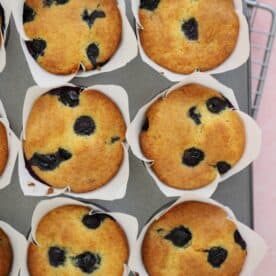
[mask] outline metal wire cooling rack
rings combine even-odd
[[[252,91],[252,116],[256,118],[259,110],[261,101],[264,91],[264,87],[266,79],[274,41],[276,30],[276,9],[266,4],[259,2],[255,0],[245,0],[248,7],[248,15],[250,28],[251,44],[251,63],[252,81],[251,85]],[[259,26],[258,21],[260,17],[265,20],[266,25],[261,27]]]

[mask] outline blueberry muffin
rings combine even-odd
[[[102,93],[95,90],[83,90],[78,87],[65,87],[67,86],[51,90],[38,98],[35,102],[30,112],[25,129],[25,139],[23,144],[26,163],[28,169],[36,178],[54,188],[61,188],[70,187],[71,191],[77,193],[82,193],[91,191],[101,187],[106,184],[116,175],[120,168],[124,157],[124,151],[122,142],[125,140],[126,127],[124,119],[119,109],[113,101]]]
[[[2,44],[2,40],[4,36],[5,32],[5,13],[2,5],[1,4],[0,2],[0,29],[1,33],[0,40],[0,47]]]
[[[161,97],[150,106],[146,113],[146,118],[140,136],[140,143],[142,151],[148,159],[153,160],[152,169],[160,180],[164,183],[172,187],[179,189],[195,189],[203,187],[211,183],[217,177],[218,173],[222,175],[229,171],[240,159],[244,151],[245,145],[245,129],[242,120],[229,101],[223,97],[220,93],[209,88],[196,84],[189,84],[174,90],[165,97]]]
[[[24,6],[23,18],[24,28],[26,34],[30,40],[26,42],[27,48],[32,56],[42,68],[53,74],[64,75],[74,73],[80,69],[84,69],[87,71],[93,70],[102,66],[112,57],[118,48],[121,41],[122,27],[122,22],[120,12],[116,0],[26,0]]]
[[[102,276],[110,275],[115,276],[122,276],[124,268],[124,264],[128,263],[129,252],[127,239],[125,234],[121,227],[111,216],[101,213],[91,213],[90,209],[86,207],[74,205],[66,205],[53,210],[43,217],[39,223],[36,232],[36,238],[37,244],[31,243],[28,249],[28,268],[31,276],[57,276],[55,275],[64,276],[70,275],[79,276],[85,275]]]
[[[3,123],[1,121],[0,123],[0,177],[3,174],[7,164],[9,155],[8,142],[7,132],[5,127]]]
[[[175,1],[167,0],[141,0],[139,14],[140,22],[143,27],[140,31],[140,39],[145,53],[155,62],[161,66],[175,73],[189,74],[196,70],[205,71],[218,67],[221,64],[231,55],[237,43],[239,32],[239,20],[236,13],[233,0],[179,0]]]
[[[165,276],[169,275],[186,276],[238,276],[242,270],[247,255],[246,244],[239,232],[234,222],[228,218],[228,214],[222,209],[213,205],[199,202],[189,201],[177,205],[151,224],[145,235],[142,246],[142,258],[145,267],[150,276]]]
[[[11,244],[9,239],[5,232],[0,228],[0,276],[5,276],[9,275],[10,272],[12,267],[13,259],[13,253]]]

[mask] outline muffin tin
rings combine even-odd
[[[73,83],[83,86],[89,86],[100,83],[107,84],[120,85],[128,92],[130,103],[130,115],[132,119],[142,105],[151,97],[155,96],[157,91],[162,91],[172,85],[163,75],[153,70],[138,57],[134,59],[135,60],[119,70],[115,71],[109,72],[88,78],[75,79]],[[22,110],[26,90],[33,85],[33,80],[20,45],[20,39],[16,31],[14,20],[10,25],[11,33],[7,50],[8,56],[6,69],[0,76],[1,87],[0,90],[0,96],[7,110],[11,125],[19,137],[22,130]],[[132,155],[130,155],[130,177],[127,192],[125,198],[119,201],[101,201],[95,200],[95,203],[99,203],[110,210],[124,212],[137,217],[140,226],[144,225],[147,220],[154,211],[166,203],[170,202],[172,198],[165,197],[157,188],[141,162]],[[252,167],[250,166],[234,176],[227,180],[217,190],[213,197],[223,204],[231,207],[239,220],[248,225],[253,227],[252,190]],[[0,195],[1,219],[10,223],[22,233],[27,234],[29,229],[33,210],[41,198],[29,197],[25,197],[20,189],[17,171],[15,169],[12,180],[12,185],[1,191]],[[245,64],[239,68],[217,76],[220,81],[234,90],[241,109],[247,113],[250,113],[251,102],[249,93],[250,87],[248,82],[250,74],[248,70],[248,64]],[[126,1],[127,13],[130,22],[134,24],[131,9],[130,1]]]

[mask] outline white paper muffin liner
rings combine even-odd
[[[75,200],[68,198],[63,198],[58,198],[50,199],[41,201],[36,207],[33,213],[31,225],[31,232],[29,236],[29,240],[28,244],[36,240],[35,237],[36,229],[40,221],[47,213],[56,208],[66,205],[78,205],[85,206],[91,208],[91,211],[97,211],[102,213],[106,213],[114,218],[120,225],[124,231],[128,240],[129,248],[130,255],[131,255],[136,243],[136,239],[138,234],[138,223],[136,218],[132,216],[123,213],[113,212],[107,212],[96,206],[92,204],[88,204]],[[20,276],[28,276],[29,274],[27,264],[27,253],[26,257],[23,263],[22,270]],[[127,276],[130,270],[128,264],[125,264],[125,270],[123,276]]]
[[[129,263],[130,267],[141,276],[146,276],[148,275],[143,264],[141,253],[142,244],[146,233],[148,229],[153,222],[158,219],[176,205],[188,201],[194,201],[208,203],[219,207],[223,209],[227,212],[229,220],[232,220],[237,226],[238,230],[245,241],[247,245],[247,256],[240,276],[252,276],[253,272],[264,257],[267,250],[267,246],[264,240],[258,234],[248,227],[237,220],[231,209],[211,199],[204,198],[196,195],[188,195],[180,198],[174,203],[169,207],[164,209],[157,214],[153,216],[150,220],[143,228],[136,243],[134,250],[132,252]]]
[[[219,183],[220,182],[225,180],[242,170],[257,158],[261,148],[261,129],[253,119],[245,113],[239,110],[239,107],[233,91],[229,88],[225,86],[212,77],[205,73],[196,72],[188,76],[181,82],[162,92],[141,108],[139,110],[129,127],[126,134],[127,140],[135,156],[144,162],[148,171],[161,191],[168,197],[179,196],[197,193],[199,195],[205,197],[210,197],[215,191]],[[192,83],[200,84],[213,89],[219,92],[232,103],[244,124],[246,135],[246,141],[244,153],[236,165],[230,170],[222,176],[217,173],[217,178],[211,183],[203,188],[192,190],[183,190],[170,187],[161,181],[159,179],[151,168],[151,165],[154,161],[147,159],[144,155],[140,147],[139,136],[145,119],[145,115],[150,105],[161,97],[166,97],[167,94],[180,87]]]
[[[32,176],[26,167],[25,164],[23,148],[23,141],[25,137],[25,129],[30,112],[35,101],[43,94],[58,86],[50,88],[41,88],[37,86],[33,86],[27,90],[23,108],[23,129],[21,137],[21,143],[19,153],[19,160],[18,165],[20,186],[25,196],[48,196],[50,197],[62,194],[66,194],[75,197],[86,199],[91,199],[112,200],[124,198],[126,192],[129,175],[129,161],[128,146],[126,143],[122,143],[124,150],[124,158],[118,173],[105,185],[93,191],[85,193],[72,193],[69,188],[61,189],[53,188],[41,182]],[[128,95],[122,87],[113,85],[95,85],[82,90],[84,91],[92,89],[100,91],[114,102],[120,110],[127,126],[130,124],[129,112]],[[76,86],[71,84],[65,84],[65,86]]]
[[[122,19],[122,37],[120,45],[116,52],[111,58],[106,65],[105,65],[99,70],[95,70],[83,72],[76,72],[70,75],[56,75],[48,72],[41,67],[32,57],[27,49],[26,45],[24,41],[29,40],[29,39],[25,33],[23,25],[23,5],[26,0],[12,0],[12,10],[17,29],[20,36],[21,45],[33,78],[37,84],[41,87],[46,87],[63,85],[71,80],[75,77],[87,77],[91,76],[121,68],[137,56],[138,52],[137,43],[135,35],[131,26],[128,21],[126,14],[126,9],[124,0],[117,0]]]
[[[0,190],[5,188],[6,187],[10,184],[15,164],[20,146],[20,144],[19,140],[12,130],[10,128],[9,122],[6,113],[5,109],[0,99],[0,123],[1,121],[6,129],[6,130],[8,142],[8,150],[9,154],[6,166],[3,173],[0,177]]]
[[[236,12],[238,16],[240,25],[240,29],[238,38],[236,46],[229,58],[225,60],[222,64],[215,68],[211,70],[206,71],[205,73],[213,74],[217,74],[226,72],[237,68],[243,64],[248,60],[250,52],[249,27],[246,18],[243,14],[243,6],[241,0],[234,0],[235,8]],[[140,0],[131,0],[133,14],[136,20],[136,30],[138,42],[138,46],[141,57],[144,62],[168,79],[175,82],[183,80],[183,78],[190,74],[183,74],[175,73],[159,65],[152,60],[145,52],[141,44],[139,33],[139,29],[144,29],[139,20],[139,10]]]
[[[0,2],[4,10],[5,20],[5,27],[4,38],[2,32],[0,31],[1,40],[0,53],[0,71],[1,73],[4,69],[6,65],[6,52],[5,45],[8,29],[9,22],[11,13],[10,1],[8,0],[0,0]]]
[[[6,222],[0,221],[0,227],[5,233],[8,237],[9,238],[13,253],[13,260],[12,269],[9,275],[10,276],[18,276],[20,269],[24,266],[26,257],[27,243],[26,238],[20,233],[13,228],[8,224]]]

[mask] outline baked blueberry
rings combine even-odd
[[[55,1],[57,5],[61,5],[65,4],[69,2],[69,0],[55,0]]]
[[[231,169],[231,165],[228,163],[224,161],[221,161],[217,162],[216,166],[220,174],[224,174],[230,170]]]
[[[50,265],[56,267],[63,265],[66,259],[66,255],[64,250],[58,247],[50,247],[48,251],[48,256]]]
[[[68,151],[62,148],[59,148],[57,152],[48,154],[45,154],[35,153],[32,157],[29,162],[30,162],[31,166],[35,166],[39,167],[40,170],[46,171],[50,171],[55,169],[63,162],[70,159],[72,156],[72,154]]]
[[[82,89],[80,87],[76,87],[64,86],[51,90],[49,93],[53,95],[57,95],[59,97],[59,101],[60,101],[65,105],[71,107],[75,107],[79,105],[79,99],[80,93]]]
[[[183,226],[178,226],[180,227],[175,228],[168,234],[164,237],[166,239],[172,242],[175,246],[180,247],[185,247],[189,246],[192,239],[192,235],[191,231],[187,228]]]
[[[73,262],[75,266],[80,268],[84,273],[92,273],[99,268],[101,261],[101,259],[99,255],[98,254],[94,254],[90,252],[85,252],[75,257],[73,257]]]
[[[91,213],[93,214],[88,214],[83,217],[82,222],[87,228],[92,229],[97,229],[104,221],[104,220],[108,218],[114,220],[112,217],[106,214],[100,213]]]
[[[197,109],[197,108],[198,107],[194,106],[190,108],[188,114],[189,112],[189,117],[196,123],[194,124],[200,125],[201,123],[201,115]]]
[[[142,126],[142,131],[147,131],[149,128],[149,122],[148,118],[146,118]]]
[[[5,12],[3,7],[0,3],[0,12],[1,22],[0,20],[1,26],[1,30],[3,36],[5,32],[5,24],[6,26],[5,21]]]
[[[40,39],[35,39],[28,41],[26,41],[26,45],[28,49],[28,50],[33,58],[36,59],[40,56],[43,56],[44,54],[44,50],[46,49],[47,45],[46,41],[42,39],[38,38]]]
[[[141,0],[140,4],[140,8],[145,9],[152,11],[153,11],[158,7],[160,0]]]
[[[80,116],[75,122],[74,126],[74,130],[76,134],[83,136],[88,136],[94,133],[96,128],[96,126],[94,120],[89,116]]]
[[[111,143],[113,144],[121,139],[120,138],[119,136],[114,136],[112,137],[111,138]]]
[[[186,38],[190,40],[198,40],[198,23],[196,19],[194,18],[190,18],[190,19],[183,22],[181,28]]]
[[[43,0],[43,5],[46,7],[50,7],[54,2],[54,0]]]
[[[182,159],[182,163],[190,167],[192,167],[196,166],[202,161],[203,161],[205,156],[203,151],[194,147],[186,150],[185,149]]]
[[[94,67],[97,67],[97,59],[99,55],[99,49],[97,45],[95,44],[97,43],[94,43],[90,44],[87,48],[86,53],[87,51],[87,55],[91,63]]]
[[[207,249],[208,255],[208,261],[213,267],[218,268],[224,263],[227,257],[228,253],[224,248],[220,247],[213,247],[208,250]]]
[[[36,12],[29,6],[25,3],[24,2],[23,18],[23,23],[25,23],[33,21],[36,15]]]
[[[106,16],[104,12],[105,11],[97,10],[92,11],[94,12],[88,13],[90,12],[86,9],[85,9],[82,15],[82,19],[88,24],[89,28],[91,28],[97,18],[104,18]]]
[[[211,113],[219,113],[226,109],[228,106],[228,108],[232,107],[229,101],[224,98],[217,97],[213,97],[209,99],[208,99],[206,103],[206,105],[208,109]],[[230,104],[231,106],[229,106]]]
[[[236,243],[240,245],[240,247],[244,250],[246,250],[247,246],[246,242],[244,240],[240,234],[240,233],[237,229],[234,233],[234,239]]]

